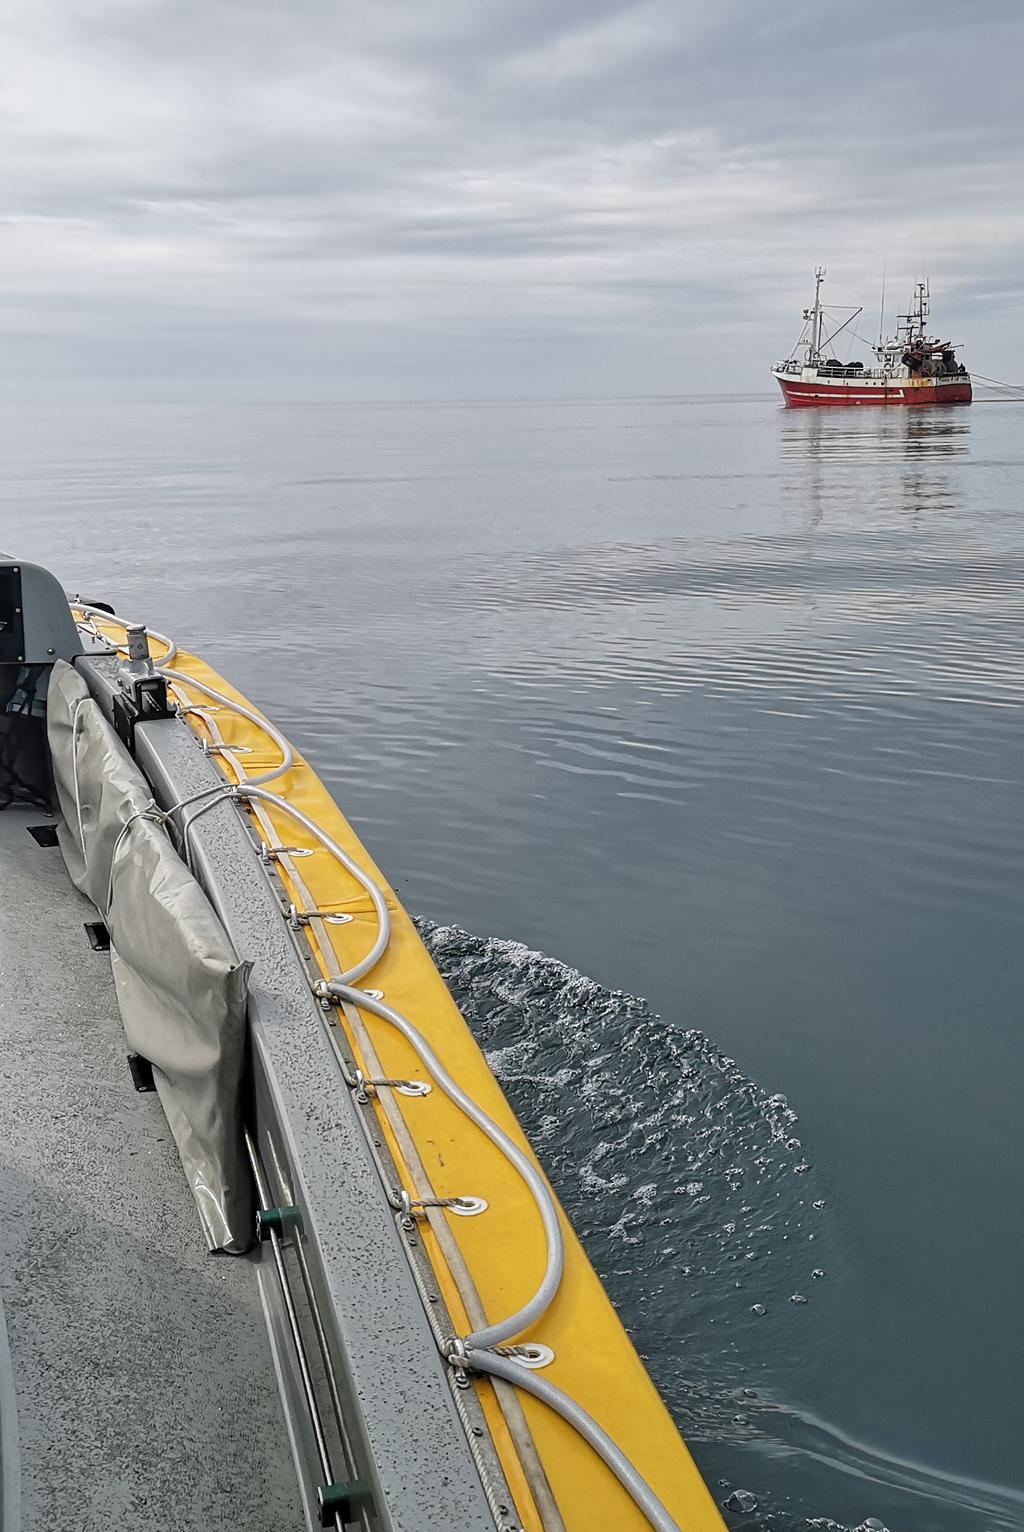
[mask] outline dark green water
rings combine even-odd
[[[1021,1426],[1022,986],[1024,523],[1020,406],[991,404],[944,412],[784,413],[769,399],[589,403],[7,413],[0,545],[56,568],[69,584],[197,647],[272,714],[312,758],[413,910],[435,926],[429,937],[716,1492],[749,1489],[760,1507],[735,1525],[803,1529],[879,1521],[896,1532],[975,1532],[1024,1526]]]

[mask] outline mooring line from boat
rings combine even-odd
[[[1024,402],[1024,384],[1019,384],[1002,381],[974,372],[971,377],[989,386],[1006,392],[1008,396],[1007,402]]]

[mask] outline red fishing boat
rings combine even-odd
[[[857,406],[875,404],[910,406],[971,403],[972,379],[957,355],[958,346],[925,333],[930,299],[927,282],[917,282],[912,312],[897,316],[896,337],[884,341],[880,330],[878,345],[869,347],[877,361],[866,368],[862,362],[840,361],[833,346],[838,336],[850,328],[863,309],[856,308],[838,325],[820,301],[825,269],[818,267],[814,305],[804,311],[804,328],[789,358],[771,369],[782,391],[786,406]]]

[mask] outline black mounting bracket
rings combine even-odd
[[[133,678],[131,690],[120,690],[114,693],[112,701],[112,720],[115,731],[130,753],[134,756],[135,744],[135,729],[140,724],[171,717],[172,712],[168,704],[166,679],[158,673],[150,676]]]
[[[101,921],[84,923],[84,928],[91,947],[95,951],[109,951],[111,945],[109,932],[105,924]]]
[[[152,1092],[156,1090],[152,1063],[139,1055],[130,1053],[127,1057],[128,1066],[134,1089],[138,1092]]]

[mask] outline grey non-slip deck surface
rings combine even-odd
[[[132,1089],[107,955],[91,951],[82,927],[96,912],[70,885],[58,848],[38,848],[25,828],[46,818],[38,811],[0,811],[0,1293],[10,1340],[19,1423],[24,1532],[59,1526],[79,1531],[247,1528],[251,1532],[288,1532],[304,1525],[252,1267],[248,1261],[208,1255],[157,1096]]]

